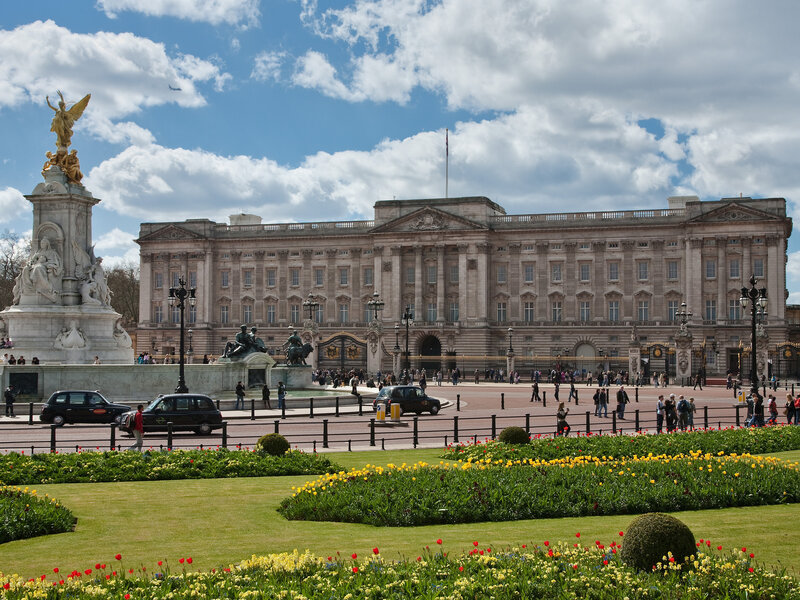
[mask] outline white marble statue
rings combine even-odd
[[[15,285],[14,295],[16,304],[23,293],[38,293],[54,303],[58,302],[59,292],[63,270],[61,259],[57,251],[51,247],[48,238],[44,237],[39,242],[39,249],[32,254],[28,262],[21,272]]]
[[[132,341],[129,335],[122,325],[121,319],[118,319],[115,324],[113,336],[117,343],[118,347],[123,349],[132,347]]]
[[[54,347],[58,349],[76,349],[86,347],[87,343],[85,335],[80,327],[78,327],[78,322],[72,319],[69,323],[69,327],[62,328],[61,332],[56,337],[54,341]]]
[[[110,291],[108,287],[106,275],[102,266],[102,257],[94,258],[93,246],[89,254],[85,251],[73,240],[72,244],[73,248],[74,272],[76,278],[80,281],[79,287],[83,305],[110,305]]]

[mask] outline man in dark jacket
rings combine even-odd
[[[5,416],[15,418],[14,410],[13,405],[15,398],[13,392],[13,386],[9,385],[6,389],[4,393],[5,405]]]
[[[628,395],[624,388],[625,387],[621,385],[616,395],[617,402],[617,406],[616,408],[619,419],[624,419],[624,414],[626,405],[629,401]]]

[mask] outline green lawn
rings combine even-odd
[[[90,484],[39,485],[37,490],[58,498],[78,516],[76,532],[8,543],[0,546],[0,571],[34,577],[58,567],[62,572],[89,567],[98,562],[114,563],[114,554],[122,553],[126,568],[143,563],[149,568],[162,558],[177,566],[178,558],[192,556],[194,568],[209,569],[258,554],[307,548],[322,556],[370,552],[376,545],[385,557],[416,556],[426,544],[435,545],[436,538],[443,538],[445,551],[458,552],[472,548],[472,540],[498,547],[513,544],[575,539],[575,533],[580,531],[582,542],[619,540],[618,533],[632,520],[632,516],[578,518],[409,528],[378,528],[356,524],[287,522],[275,512],[280,500],[291,493],[291,486],[303,484],[308,476],[289,477]],[[800,529],[794,526],[800,519],[800,504],[791,505],[674,513],[691,527],[697,538],[710,538],[715,546],[745,546],[767,564],[781,564],[800,573]],[[345,467],[392,462],[438,461],[439,450],[338,453],[331,457]],[[781,454],[785,458],[800,459],[800,450]]]

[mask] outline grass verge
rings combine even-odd
[[[204,570],[243,560],[257,554],[308,549],[321,556],[368,552],[377,545],[385,558],[416,557],[426,545],[434,546],[437,539],[445,539],[451,552],[470,551],[473,541],[498,546],[574,540],[575,533],[580,532],[583,539],[609,540],[632,521],[631,515],[416,527],[397,529],[355,524],[286,521],[276,511],[281,500],[310,478],[306,476],[285,477],[52,485],[38,486],[38,492],[55,496],[79,518],[75,532],[0,544],[0,563],[4,572],[36,577],[57,567],[63,572],[92,566],[97,562],[111,562],[116,553],[124,553],[126,565],[148,564],[167,558],[172,565],[180,557],[193,557],[193,567]],[[768,565],[783,565],[795,573],[800,572],[800,530],[792,525],[800,520],[800,504],[673,513],[691,527],[696,537],[707,539],[726,548],[746,546]],[[442,450],[397,451],[332,454],[330,459],[345,466],[410,462],[435,459]],[[800,458],[800,450],[777,455],[783,458]]]

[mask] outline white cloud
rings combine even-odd
[[[123,231],[117,227],[100,236],[95,243],[95,255],[103,257],[103,261],[105,268],[109,269],[122,264],[136,264],[139,260],[139,247],[134,241],[137,236],[133,234]]]
[[[444,131],[422,132],[404,139],[385,140],[369,151],[322,152],[309,156],[298,167],[285,167],[265,158],[244,156],[223,157],[204,151],[159,146],[131,147],[93,169],[83,182],[114,211],[145,220],[182,220],[188,215],[223,220],[238,210],[260,214],[271,221],[371,218],[374,201],[389,198],[439,197],[444,195]],[[459,123],[450,135],[450,196],[488,194],[511,212],[522,213],[589,210],[603,207],[611,197],[618,208],[661,205],[672,192],[670,181],[676,166],[662,155],[659,141],[623,115],[591,105],[576,104],[549,111],[528,107],[493,120]]]
[[[800,280],[800,251],[788,253],[787,268],[787,276],[791,277],[795,279]]]
[[[257,25],[260,17],[259,0],[97,0],[97,6],[111,18],[116,18],[117,13],[127,11],[137,12],[150,16],[160,17],[167,16],[198,22],[207,22],[213,25],[227,24],[245,27]]]
[[[800,291],[796,292],[791,292],[788,297],[786,303],[787,305],[792,304],[800,304]]]
[[[264,51],[255,56],[253,69],[251,73],[251,78],[261,81],[273,80],[278,81],[280,80],[281,67],[286,59],[286,53],[278,51],[274,52],[270,52]]]
[[[171,103],[188,108],[203,106],[207,102],[195,86],[199,83],[211,82],[219,90],[230,77],[215,64],[190,55],[168,56],[163,45],[128,33],[109,33],[77,34],[50,21],[38,21],[12,29],[0,31],[0,109],[28,102],[44,103],[45,96],[53,96],[56,89],[62,90],[68,102],[76,102],[89,90],[93,96],[85,114],[76,127],[87,127],[94,135],[113,142],[129,139],[138,144],[153,137],[146,129],[132,123],[111,124],[111,121],[137,113],[147,107]],[[180,92],[170,91],[169,86],[181,88]]]
[[[19,190],[11,187],[7,187],[4,189],[0,189],[0,222],[8,222],[30,210],[30,205]]]

